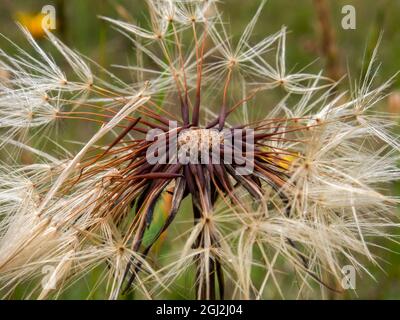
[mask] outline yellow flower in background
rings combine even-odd
[[[45,29],[44,31],[45,26],[42,22],[45,16],[43,13],[34,14],[26,12],[17,12],[16,17],[17,21],[27,28],[34,38],[40,38],[44,37],[45,33]]]
[[[162,198],[160,203],[161,207],[160,205],[161,220],[166,220],[170,211],[172,204],[172,191],[174,190],[168,189],[167,192],[162,193]],[[159,238],[154,245],[152,249],[153,254],[158,254],[160,251],[162,246],[166,239],[167,235],[167,230],[165,230],[160,236]]]
[[[299,156],[299,154],[294,152],[290,154],[287,150],[287,153],[283,154],[279,154],[275,155],[270,158],[266,157],[261,158],[267,161],[271,161],[275,163],[280,167],[285,170],[287,170],[292,166],[294,162]],[[261,151],[265,152],[269,152],[273,153],[273,149],[272,149],[268,147],[263,147],[262,146]]]
[[[280,161],[278,161],[279,166],[280,166],[286,170],[288,170],[292,165],[294,161],[294,160],[298,158],[298,154],[292,153],[294,154],[289,154],[282,156],[281,157],[282,160]]]

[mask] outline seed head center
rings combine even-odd
[[[215,129],[189,129],[191,130],[184,131],[179,134],[178,141],[178,147],[187,149],[205,150],[209,150],[223,142],[223,134],[219,131]]]

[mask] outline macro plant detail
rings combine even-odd
[[[340,92],[338,84],[320,73],[292,72],[286,66],[286,27],[256,42],[252,35],[265,1],[260,6],[238,39],[230,35],[220,9],[222,4],[214,0],[148,0],[149,24],[148,28],[105,17],[101,17],[131,41],[137,57],[134,65],[114,66],[131,75],[132,83],[124,80],[67,46],[48,30],[44,30],[48,39],[69,66],[69,70],[62,70],[51,55],[44,51],[26,29],[20,27],[35,52],[35,57],[10,41],[18,52],[14,56],[0,50],[0,69],[11,75],[0,83],[0,149],[10,155],[10,161],[0,165],[0,293],[7,298],[24,285],[29,284],[23,297],[41,299],[58,297],[96,270],[102,274],[90,290],[89,296],[103,285],[109,299],[117,299],[133,292],[141,297],[152,299],[174,289],[180,277],[189,276],[195,299],[261,299],[273,290],[283,299],[286,295],[280,287],[286,276],[296,275],[299,296],[308,291],[341,292],[342,266],[351,264],[357,271],[369,273],[367,262],[377,265],[379,259],[370,249],[379,246],[378,238],[391,238],[392,229],[397,227],[394,211],[399,200],[388,191],[390,183],[398,180],[399,144],[393,133],[394,121],[374,107],[384,98],[393,78],[380,85],[373,84],[380,67],[376,63],[377,48],[363,75],[348,92]],[[71,142],[62,137],[61,126],[73,126],[78,122],[93,130],[89,138]],[[284,92],[275,105],[267,105],[264,98],[274,91]],[[52,265],[50,277],[53,285],[43,285],[43,269]],[[16,163],[23,153],[30,153],[33,159],[30,164]],[[173,251],[165,257],[158,247],[168,241]],[[170,230],[181,223],[185,231],[173,237]],[[68,150],[71,144],[80,146],[77,154]]]

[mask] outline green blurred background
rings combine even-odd
[[[287,26],[289,33],[287,37],[287,62],[289,71],[292,67],[298,70],[312,62],[311,71],[324,69],[329,77],[338,78],[349,70],[353,78],[357,78],[362,69],[364,54],[368,57],[375,45],[381,31],[384,31],[378,58],[382,65],[377,81],[384,81],[400,69],[400,0],[268,0],[255,30],[255,39],[277,31],[283,25]],[[129,41],[115,31],[105,22],[98,19],[99,14],[146,25],[145,0],[0,0],[0,32],[25,48],[29,49],[16,25],[15,20],[29,19],[41,11],[44,5],[55,5],[58,25],[55,32],[66,44],[108,68],[113,64],[125,65],[134,62],[135,53]],[[386,243],[391,251],[380,251],[382,271],[378,267],[370,269],[375,279],[365,274],[357,278],[357,292],[347,292],[343,295],[333,295],[329,298],[400,299],[400,255],[400,246],[393,243]],[[260,0],[225,0],[220,5],[234,35],[239,35],[260,4]],[[396,78],[392,92],[379,106],[384,111],[390,112],[396,117],[400,112],[400,79]],[[98,275],[94,272],[88,277],[61,297],[72,299],[87,298],[90,284],[95,282]],[[356,30],[345,30],[341,27],[342,7],[349,4],[356,8]],[[181,281],[180,289],[167,295],[168,298],[187,298],[191,294],[184,291],[190,287],[191,280],[186,278]],[[10,52],[14,50],[6,40],[0,38],[0,47]],[[291,291],[293,279],[288,279],[284,284],[284,291]],[[46,48],[53,49],[38,34],[38,42]],[[89,298],[102,298],[101,290]],[[114,72],[122,77],[127,75],[117,70]],[[399,194],[400,184],[392,188]],[[78,132],[68,132],[68,136],[72,137]],[[343,87],[348,84],[344,80]],[[163,250],[169,250],[168,245]]]

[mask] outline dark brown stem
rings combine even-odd
[[[318,16],[319,25],[321,29],[321,50],[326,59],[327,69],[327,73],[330,78],[336,81],[338,81],[343,73],[341,69],[339,55],[339,51],[337,47],[336,40],[336,36],[334,28],[332,27],[331,20],[330,10],[328,2],[325,0],[314,0],[314,4],[316,12]]]

